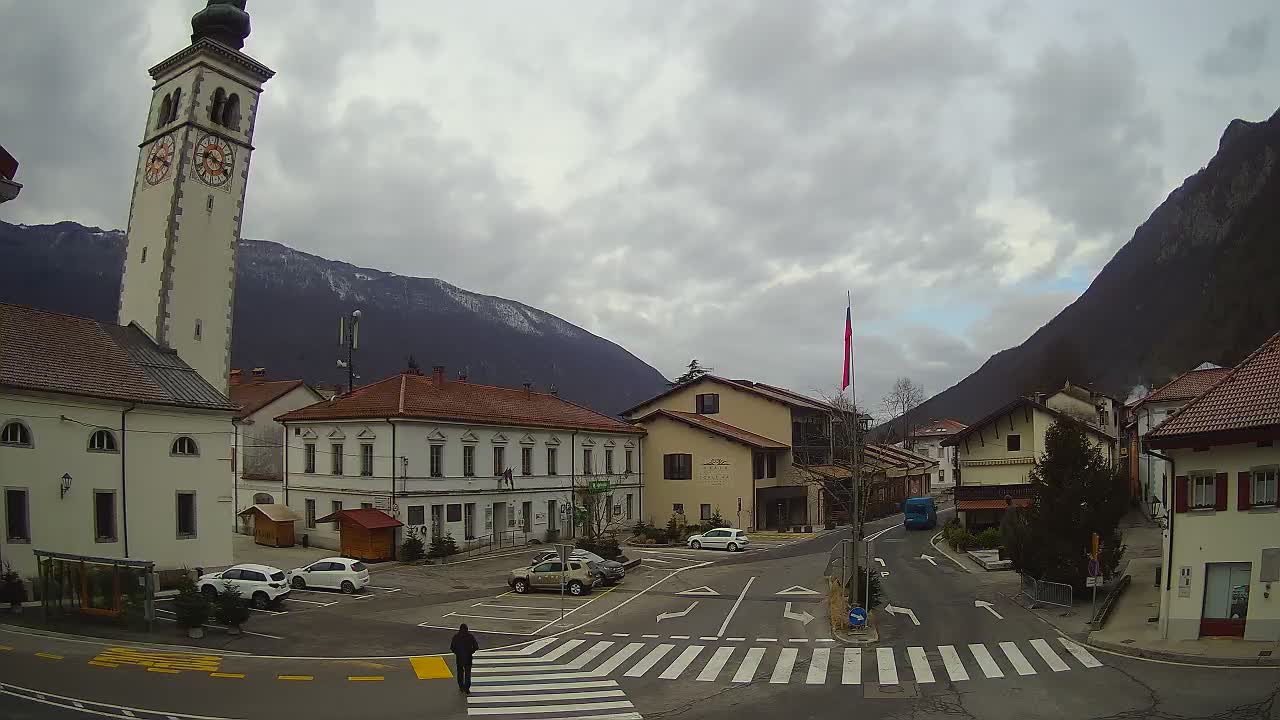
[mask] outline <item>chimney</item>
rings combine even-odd
[[[552,384],[549,389],[550,395],[558,397],[558,389],[556,385]]]
[[[531,390],[532,384],[529,382],[524,382],[523,385],[525,392],[527,398],[531,398]]]
[[[262,381],[266,379],[266,369],[263,367],[256,367],[251,370],[251,375],[254,381]]]
[[[239,369],[231,369],[229,373],[229,384],[235,386],[233,385],[238,385],[241,383],[242,375],[242,371]]]
[[[456,381],[465,383],[468,379],[468,376],[466,370],[459,371]]]
[[[443,385],[445,381],[445,365],[435,365],[432,367],[433,375],[433,382],[438,385]]]

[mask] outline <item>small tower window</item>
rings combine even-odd
[[[167,123],[172,110],[172,99],[170,94],[166,94],[162,100],[155,125],[156,130],[162,127]]]
[[[181,97],[182,93],[181,88],[176,88],[173,93],[171,108],[164,123],[170,123],[176,120],[180,109]]]
[[[200,319],[196,319],[194,327],[194,339],[198,341],[202,339],[202,323]]]
[[[206,211],[211,213],[213,209],[214,201],[214,196],[211,194],[207,196]]]
[[[92,451],[105,452],[117,452],[117,447],[115,437],[109,430],[103,429],[99,429],[91,434],[89,441],[88,449]]]
[[[236,130],[240,130],[240,104],[238,94],[232,93],[226,100],[225,104],[222,111],[221,124],[231,129]]]
[[[180,436],[172,443],[171,454],[179,456],[195,456],[199,454],[197,445],[191,437],[185,436]]]
[[[210,120],[216,124],[221,124],[224,108],[226,101],[225,92],[220,86],[214,92],[210,109]]]
[[[142,249],[141,254],[140,264],[145,264],[147,257],[148,248],[144,246]]]

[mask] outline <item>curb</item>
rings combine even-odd
[[[873,611],[869,614],[868,631],[863,634],[855,634],[838,631],[832,626],[832,634],[845,645],[864,646],[875,644],[879,642],[878,619],[878,615]]]
[[[1112,642],[1089,639],[1085,642],[1090,647],[1132,657],[1157,660],[1176,664],[1195,665],[1211,664],[1244,667],[1280,667],[1280,657],[1237,658],[1231,657],[1217,657],[1198,655],[1191,655],[1160,650],[1148,649]]]

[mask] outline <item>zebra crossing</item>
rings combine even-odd
[[[517,682],[524,678],[577,680],[613,676],[736,683],[763,681],[773,684],[795,683],[808,685],[877,683],[891,686],[906,681],[927,685],[944,679],[953,682],[1056,674],[1074,669],[1093,669],[1102,665],[1086,648],[1066,638],[1056,638],[1056,644],[1044,639],[960,645],[859,648],[754,647],[750,643],[722,645],[628,642],[611,640],[545,638],[520,650],[503,653],[483,653],[476,656],[476,677],[498,682]]]

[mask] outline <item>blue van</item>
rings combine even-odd
[[[903,504],[904,520],[904,529],[931,529],[937,526],[937,514],[934,499],[930,497],[916,497],[906,499]]]

